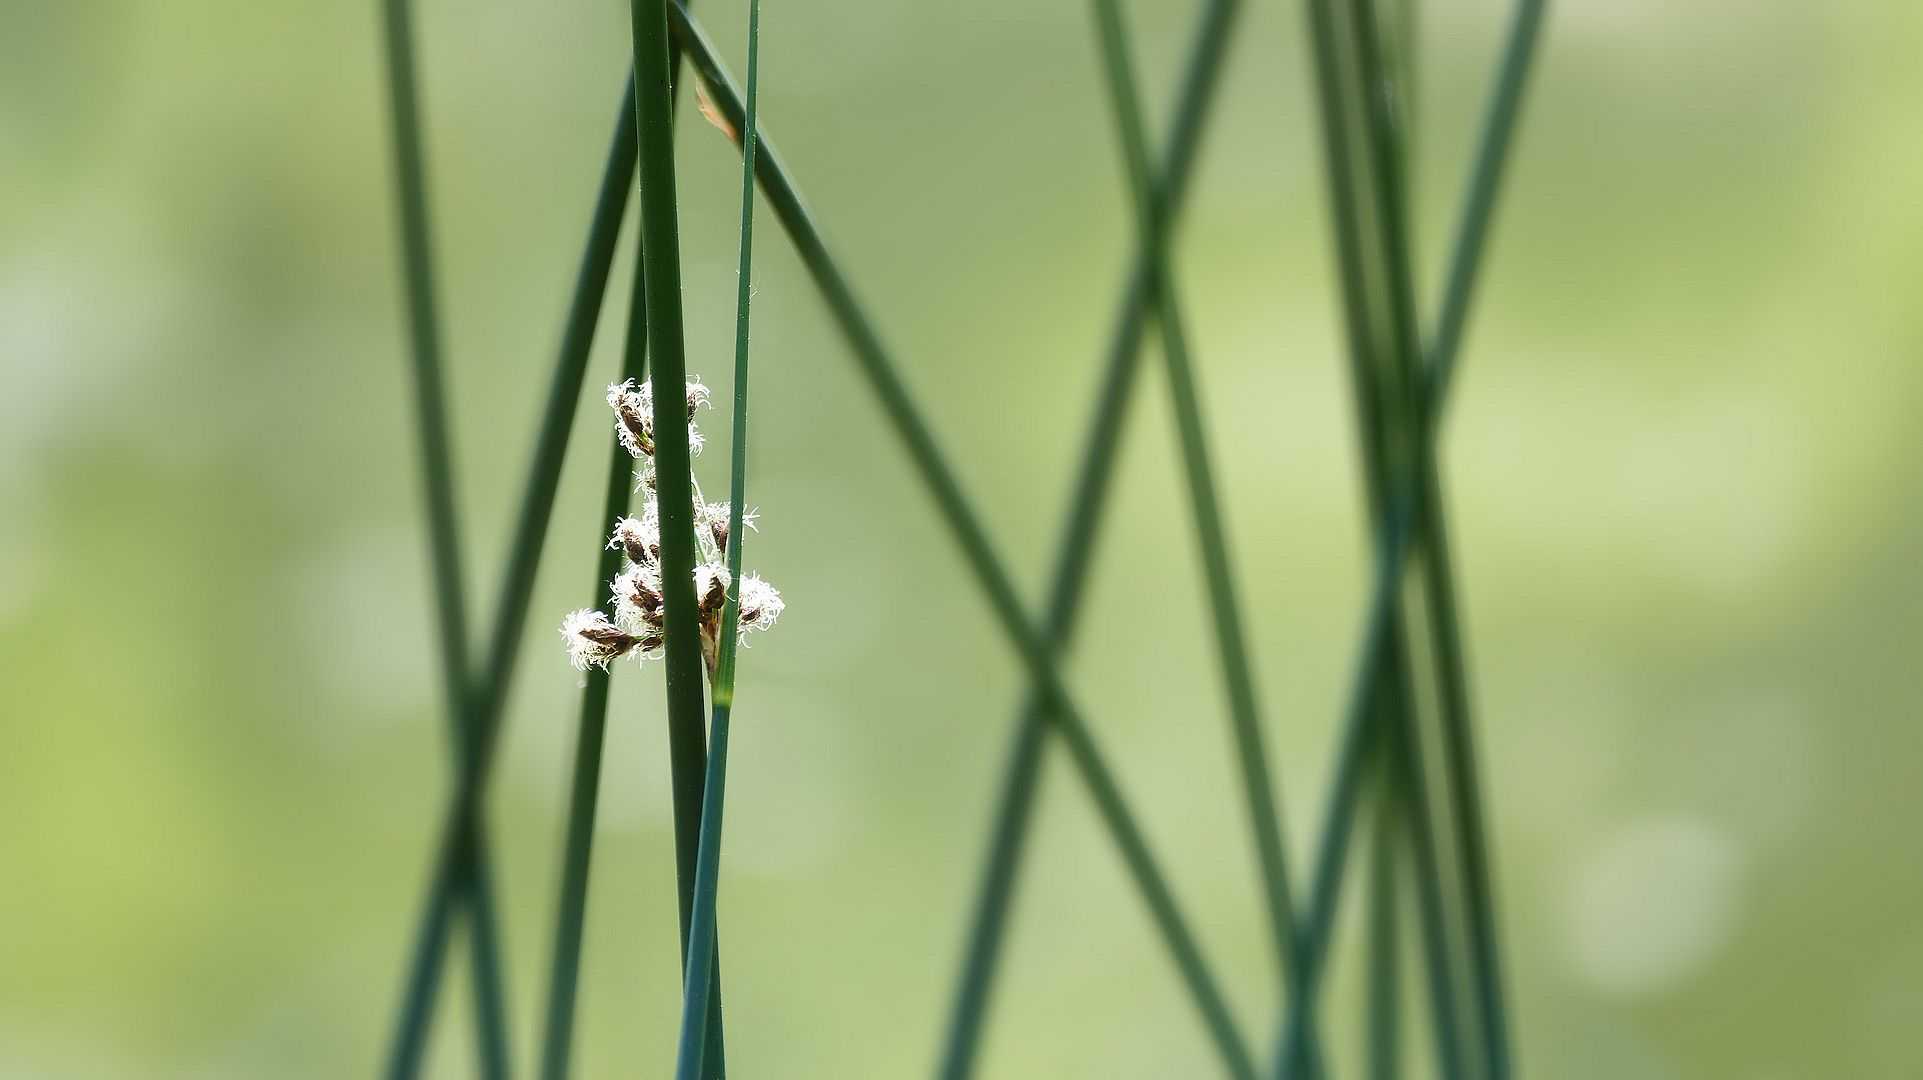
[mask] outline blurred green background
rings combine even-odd
[[[1923,243],[1917,5],[1569,0],[1553,6],[1445,437],[1521,1058],[1528,1076],[1620,1080],[1923,1076],[1923,865],[1916,856],[1922,501],[1915,478]],[[0,1077],[344,1077],[371,1073],[386,1035],[447,775],[401,320],[384,90],[373,4],[26,3],[0,7]],[[744,1077],[922,1075],[932,1063],[1020,678],[771,216],[759,247],[752,499],[765,515],[748,558],[790,603],[743,664],[722,891],[730,1060]],[[766,3],[762,112],[1030,595],[1040,595],[1120,273],[1129,221],[1085,4]],[[1365,598],[1363,522],[1299,3],[1247,12],[1182,234],[1180,268],[1297,862],[1308,844]],[[628,49],[625,6],[425,2],[417,18],[473,606],[488,609]],[[1253,1036],[1265,1044],[1276,1007],[1160,372],[1148,365],[1071,675]],[[1054,757],[983,1064],[988,1077],[1176,1077],[1214,1068],[1199,1025],[1079,788]],[[577,683],[550,628],[591,598],[615,335],[604,334],[590,375],[513,696],[493,805],[521,1059],[529,1058],[548,948]],[[679,999],[660,668],[616,680],[579,1022],[581,1075],[660,1075],[670,1060]],[[1418,157],[1429,295],[1506,3],[1425,3]],[[688,107],[681,136],[690,364],[725,394],[732,325],[736,159]],[[1159,120],[1192,5],[1134,5]],[[435,1074],[468,1073],[466,976],[458,961],[443,992]],[[744,5],[702,0],[703,18],[739,64]],[[697,466],[717,490],[725,454]]]

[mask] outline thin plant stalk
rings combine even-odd
[[[1352,329],[1361,311],[1370,336],[1352,340],[1351,360],[1373,518],[1378,529],[1387,521],[1389,492],[1405,490],[1418,470],[1421,449],[1413,444],[1417,358],[1398,159],[1394,156],[1391,87],[1385,75],[1373,0],[1350,3],[1345,35],[1338,31],[1332,2],[1312,3],[1312,24],[1332,171],[1349,167],[1348,154],[1357,153],[1357,185],[1369,198],[1339,203],[1338,232]],[[1462,1000],[1454,988],[1455,967],[1435,829],[1439,825],[1421,768],[1409,615],[1397,579],[1386,655],[1393,663],[1376,671],[1373,708],[1388,710],[1394,724],[1384,743],[1401,769],[1392,774],[1409,788],[1407,806],[1415,855],[1417,898],[1422,922],[1429,995],[1443,1077],[1470,1075],[1464,1056]],[[1415,547],[1426,542],[1426,522],[1419,514],[1413,521]],[[1345,138],[1351,124],[1362,128],[1359,152]],[[1285,1071],[1297,1063],[1284,1058]]]
[[[1371,763],[1379,760],[1378,745],[1391,735],[1383,722],[1380,674],[1388,669],[1389,629],[1396,616],[1394,594],[1397,584],[1389,571],[1403,561],[1409,538],[1408,512],[1405,507],[1392,515],[1378,542],[1375,581],[1365,623],[1364,648],[1355,668],[1312,864],[1307,910],[1296,952],[1301,987],[1289,1000],[1276,1054],[1277,1076],[1292,1078],[1311,1075],[1320,978],[1333,937],[1352,831],[1364,779]]]
[[[1382,241],[1381,216],[1371,222],[1365,211],[1381,209],[1382,180],[1374,158],[1361,156],[1348,137],[1359,112],[1371,116],[1377,82],[1361,69],[1364,59],[1342,46],[1360,34],[1339,24],[1333,0],[1311,0],[1309,8],[1318,95],[1333,208],[1351,370],[1372,525],[1381,534],[1396,519],[1389,507],[1398,467],[1407,474],[1408,440],[1406,377],[1401,374],[1407,353],[1393,321],[1384,335],[1375,321],[1386,303],[1376,288],[1383,278],[1369,275],[1371,242]],[[1386,640],[1368,650],[1379,666],[1361,673],[1369,695],[1350,707],[1351,720],[1387,711],[1396,722],[1380,736],[1389,745],[1414,737],[1414,685],[1399,571],[1379,586],[1377,594],[1388,606],[1385,617],[1370,623],[1381,628]],[[1291,1000],[1277,1064],[1284,1076],[1296,1076],[1311,1068],[1310,1040],[1317,989],[1313,976],[1321,970],[1328,939],[1319,936],[1303,948],[1316,959],[1303,965],[1311,977]],[[1442,1042],[1444,1077],[1456,1077],[1455,996],[1447,992],[1446,969],[1432,963],[1431,1004]],[[1431,844],[1423,844],[1415,881],[1425,930],[1443,927],[1443,902]],[[1413,796],[1408,804],[1415,832],[1428,829],[1427,799]],[[1327,819],[1345,823],[1354,808],[1333,805]],[[1324,889],[1319,881],[1311,895],[1334,897],[1340,880]],[[1332,911],[1311,928],[1325,934],[1332,925]],[[1335,785],[1334,792],[1355,792],[1352,781]],[[1375,261],[1390,262],[1392,254],[1377,248]],[[1389,547],[1400,552],[1406,537],[1397,535]],[[1358,202],[1357,190],[1378,197],[1372,202]],[[1444,944],[1439,937],[1424,941],[1438,950]],[[1364,744],[1360,739],[1344,739],[1344,748]],[[1332,853],[1338,871],[1343,852]]]
[[[468,690],[467,613],[454,494],[455,484],[445,399],[438,307],[435,288],[410,10],[406,0],[384,0],[383,9],[410,345],[434,587],[441,672],[455,766],[461,768],[470,752],[475,721]],[[483,848],[467,865],[457,885],[469,904],[476,1039],[483,1076],[505,1077],[509,1063],[502,969],[491,872]],[[402,1033],[419,1030],[423,1037],[431,1006],[431,993],[404,1015]],[[445,951],[444,946],[429,954],[437,968]]]
[[[590,666],[586,672],[579,717],[555,934],[551,960],[540,1068],[543,1080],[561,1080],[569,1072],[595,817],[611,675],[607,670]],[[632,183],[637,155],[631,76],[623,91],[584,261],[594,260],[600,244],[614,242]],[[601,521],[611,521],[626,514],[633,489],[631,459],[613,437]],[[602,545],[589,604],[601,603],[608,582],[619,573],[620,551]],[[631,289],[627,333],[630,342],[645,342],[645,305],[637,272]],[[624,349],[623,378],[645,377],[644,347]]]
[[[1206,443],[1205,427],[1175,286],[1163,210],[1157,199],[1129,50],[1126,22],[1117,0],[1096,0],[1095,7],[1108,88],[1118,127],[1136,215],[1139,241],[1148,255],[1149,274],[1155,289],[1156,313],[1198,543],[1201,553],[1245,800],[1265,894],[1265,907],[1281,983],[1293,980],[1294,915],[1281,830],[1281,815],[1268,769],[1253,678],[1232,576],[1226,536]]]
[[[562,1080],[569,1071],[604,736],[611,675],[591,666],[586,674],[579,720],[552,954],[541,1056],[542,1080]],[[604,247],[611,254],[636,169],[637,140],[633,78],[631,71],[618,96],[616,124],[584,265],[599,258]],[[638,381],[646,376],[646,317],[638,231],[635,267],[621,377]],[[605,524],[627,514],[632,494],[632,459],[615,435],[610,435],[608,478],[601,521]],[[619,574],[620,551],[601,544],[590,607],[605,599],[606,583]],[[672,65],[679,74],[680,49],[674,45]]]
[[[498,744],[504,703],[516,663],[530,600],[595,330],[612,265],[624,203],[617,201],[611,207],[598,202],[589,240],[580,265],[521,498],[483,668],[474,674],[469,692],[474,715],[473,740],[444,815],[404,993],[400,1025],[389,1057],[388,1076],[409,1078],[419,1073],[435,991],[445,955],[445,940],[470,851],[482,850],[478,840],[485,794]],[[626,191],[634,175],[634,154],[611,155],[599,188]]]
[[[1440,692],[1441,727],[1444,734],[1444,795],[1449,801],[1448,819],[1458,854],[1481,840],[1469,836],[1471,824],[1481,829],[1473,762],[1448,750],[1452,732],[1465,739],[1469,722],[1466,674],[1455,610],[1452,562],[1448,557],[1433,426],[1420,398],[1421,344],[1416,315],[1402,136],[1396,111],[1400,97],[1384,57],[1385,37],[1376,23],[1373,0],[1355,0],[1365,88],[1382,88],[1367,95],[1372,105],[1364,114],[1372,135],[1367,142],[1379,180],[1376,189],[1400,388],[1414,432],[1408,466],[1420,503],[1417,546],[1423,553],[1419,578],[1425,596]],[[1481,1038],[1464,1041],[1465,1058],[1476,1063],[1476,1074],[1508,1080],[1498,975],[1482,963],[1487,954],[1476,948],[1478,926],[1494,933],[1489,913],[1477,911],[1478,902],[1488,900],[1487,889],[1476,890],[1465,866],[1459,873],[1470,956],[1466,965],[1476,991],[1474,1000],[1458,1002]],[[1453,934],[1439,943],[1447,950],[1454,942]]]
[[[1527,74],[1539,36],[1544,4],[1539,0],[1521,0],[1509,29],[1500,70],[1487,107],[1444,284],[1444,297],[1423,373],[1420,404],[1432,426],[1438,424],[1450,390],[1469,302],[1486,247],[1497,190],[1509,153]],[[1387,556],[1377,561],[1374,612],[1365,625],[1358,680],[1354,685],[1338,751],[1336,778],[1325,804],[1324,826],[1316,848],[1311,894],[1313,901],[1304,955],[1318,960],[1332,932],[1334,900],[1339,891],[1347,845],[1346,824],[1353,815],[1363,761],[1370,752],[1370,704],[1377,689],[1371,673],[1385,654],[1392,624],[1386,617],[1388,591],[1404,572],[1405,546],[1397,541],[1402,530],[1391,527]],[[1332,50],[1317,45],[1317,79],[1323,84],[1325,159],[1331,170],[1330,187],[1339,234],[1350,221],[1342,206],[1351,199],[1346,153],[1337,144],[1341,133],[1329,118],[1331,72],[1323,58]],[[1310,993],[1290,1002],[1281,1033],[1283,1075],[1293,1075],[1290,1065],[1315,1009],[1317,963],[1309,962]],[[1350,287],[1345,260],[1343,292],[1352,349],[1365,335],[1354,305],[1360,290]],[[1319,4],[1310,3],[1312,26],[1320,39]],[[1343,240],[1337,250],[1349,250]]]
[[[1544,0],[1520,0],[1504,53],[1463,210],[1461,232],[1424,372],[1426,436],[1432,446],[1458,351],[1502,172],[1545,9]],[[1462,856],[1470,902],[1472,943],[1476,953],[1482,1009],[1492,1077],[1507,1077],[1513,1072],[1512,1056],[1507,1029],[1492,866],[1487,845],[1486,794],[1480,782],[1465,683],[1445,683],[1456,721],[1445,727],[1445,753],[1458,780],[1456,812],[1463,829]],[[1467,671],[1460,661],[1459,618],[1452,580],[1443,577],[1430,605],[1441,649],[1456,656],[1455,670]],[[1431,513],[1434,559],[1445,566],[1448,561],[1449,531],[1442,515],[1432,456],[1424,494],[1434,502]]]
[[[1367,1059],[1369,1080],[1398,1080],[1401,1074],[1399,942],[1398,831],[1397,800],[1393,786],[1379,785],[1370,831],[1370,870],[1369,879]]]
[[[758,59],[760,0],[750,0],[748,22],[748,56],[744,122],[739,131],[742,142],[742,197],[731,437],[731,465],[727,561],[729,575],[712,689],[712,710],[695,883],[695,900],[690,932],[691,954],[686,970],[676,1080],[699,1080],[709,1029],[709,1002],[715,959],[719,859],[723,822],[729,729],[735,689],[741,576],[746,536],[746,464],[750,310],[752,291],[752,234],[757,143]]]
[[[990,837],[938,1069],[943,1080],[963,1080],[972,1073],[1018,871],[1042,773],[1044,737],[1050,732],[1040,695],[1032,689],[1017,718],[1001,781]],[[1137,256],[1124,285],[1056,559],[1049,596],[1045,634],[1057,654],[1065,648],[1079,614],[1101,512],[1113,477],[1123,420],[1135,380],[1153,294],[1149,284],[1147,258],[1138,238]],[[1206,120],[1211,114],[1240,0],[1211,0],[1201,15],[1186,61],[1157,185],[1168,208],[1159,226],[1170,230],[1187,193]]]
[[[1214,1045],[1234,1077],[1253,1077],[1255,1067],[1220,991],[1122,793],[1053,662],[1045,641],[1022,609],[1013,583],[878,337],[801,200],[784,164],[764,131],[756,171],[759,185],[848,341],[855,358],[929,492],[1019,660],[1051,706],[1049,716],[1063,735],[1075,766],[1090,789],[1098,813],[1120,846],[1125,864],[1144,895],[1153,920],[1173,956]],[[678,2],[667,6],[672,25],[713,93],[716,106],[738,127],[743,116],[740,92],[719,64],[711,44]]]
[[[662,0],[633,0],[630,6],[640,167],[640,219],[653,398],[664,405],[655,410],[655,481],[660,510],[662,591],[664,608],[666,702],[682,954],[685,968],[688,957],[706,761],[704,670],[693,576],[696,553],[687,411],[671,405],[683,399],[686,377],[674,147],[673,54]],[[713,1052],[707,1057],[706,1074],[717,1077],[725,1073],[718,977],[711,986]]]

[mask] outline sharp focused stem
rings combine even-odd
[[[854,357],[934,501],[1003,632],[1050,707],[1049,716],[1066,739],[1071,758],[1095,799],[1097,811],[1115,838],[1202,1016],[1216,1049],[1234,1077],[1253,1077],[1255,1068],[1219,990],[1127,803],[1055,666],[1046,643],[1022,609],[1011,580],[881,342],[828,249],[766,133],[762,133],[756,178],[851,346]],[[678,3],[669,5],[674,29],[715,95],[715,104],[737,126],[742,120],[741,95],[715,58],[714,50]]]
[[[661,0],[634,0],[631,10],[640,171],[640,225],[645,258],[642,265],[648,321],[647,348],[652,360],[650,377],[655,403],[655,479],[660,513],[667,717],[683,965],[688,958],[706,760],[704,674],[693,573],[697,549],[693,528],[693,491],[686,410],[675,407],[683,398],[686,381],[674,147],[672,55]],[[725,1065],[719,1052],[707,1063],[710,1075],[721,1075]],[[717,1034],[721,1028],[717,989],[712,1025]]]
[[[472,676],[468,699],[473,710],[473,741],[444,816],[403,1000],[401,1025],[389,1061],[389,1076],[406,1077],[418,1074],[433,999],[445,955],[445,940],[471,849],[482,850],[478,836],[485,793],[499,739],[503,706],[517,657],[571,427],[614,254],[622,202],[597,214],[578,274],[522,494],[484,667]],[[634,174],[633,153],[611,156],[599,190],[627,191]]]
[[[686,967],[682,1017],[676,1069],[677,1080],[697,1080],[702,1075],[705,1050],[710,1036],[712,976],[715,966],[719,860],[724,811],[729,728],[735,688],[742,565],[747,537],[745,501],[753,222],[759,68],[759,0],[749,0],[748,67],[744,122],[740,130],[743,158],[731,450],[730,491],[727,558],[729,576],[713,688],[713,702],[690,935],[691,958]]]

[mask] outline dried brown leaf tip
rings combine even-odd
[[[697,80],[695,84],[698,108],[701,115],[712,125],[721,131],[732,141],[739,145],[741,141],[740,133],[721,112],[709,95],[705,83]]]

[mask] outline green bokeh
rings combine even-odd
[[[1923,16],[1913,4],[1569,2],[1553,7],[1445,438],[1524,1072],[1574,1080],[1923,1075],[1923,871],[1914,857],[1923,500],[1917,493],[1923,145],[1914,136]],[[384,94],[373,6],[176,3],[0,6],[0,857],[0,1077],[364,1076],[380,1057],[447,777],[400,315]],[[744,1077],[914,1076],[933,1060],[1019,674],[771,217],[757,273],[753,566],[784,590],[790,610],[743,660],[722,891],[731,1062]],[[1029,595],[1039,595],[1125,252],[1129,217],[1083,4],[766,3],[762,112]],[[1246,17],[1182,234],[1180,271],[1298,864],[1311,831],[1366,592],[1361,509],[1298,5],[1259,4]],[[623,69],[626,9],[434,2],[418,18],[472,606],[486,612]],[[1162,384],[1148,367],[1071,675],[1252,1034],[1265,1043],[1276,1007]],[[1049,776],[984,1065],[989,1077],[1196,1076],[1211,1063],[1200,1027],[1072,776]],[[591,598],[614,339],[602,335],[540,578],[493,802],[520,1058],[530,1059],[549,934],[577,683],[549,627]],[[580,1073],[658,1076],[671,1058],[679,991],[659,674],[617,680],[582,991]],[[1425,266],[1438,266],[1505,5],[1425,3],[1419,150]],[[730,145],[688,110],[681,137],[690,365],[725,395],[732,319],[736,175]],[[1135,10],[1159,119],[1189,7],[1160,3]],[[436,1074],[467,1073],[465,971],[443,993]],[[737,57],[743,6],[704,1],[704,19]],[[719,491],[725,454],[697,466]]]

